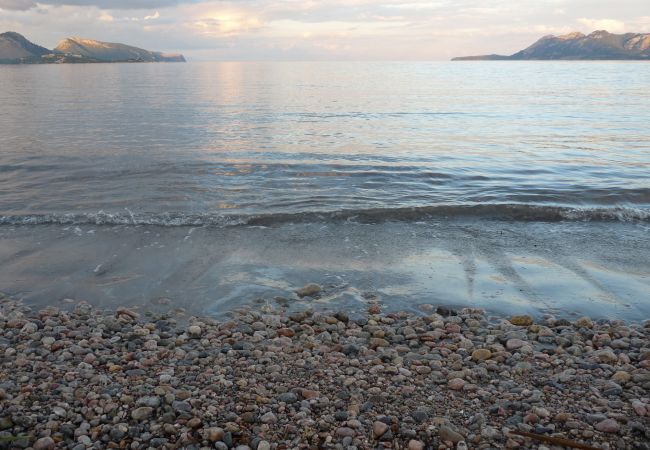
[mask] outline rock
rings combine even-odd
[[[425,445],[423,442],[416,440],[411,439],[408,443],[408,450],[423,450],[425,449]]]
[[[381,308],[379,304],[375,303],[372,304],[368,306],[368,313],[373,315],[380,314],[381,312]]]
[[[225,432],[222,428],[218,427],[212,427],[205,430],[205,432],[206,438],[211,442],[213,442],[222,441],[224,437],[225,433]]]
[[[295,336],[295,333],[293,329],[289,328],[281,328],[277,330],[277,334],[280,336],[288,337],[291,338]]]
[[[135,409],[131,412],[131,416],[134,420],[139,421],[141,421],[147,419],[151,416],[153,412],[153,408],[145,406],[146,407],[140,407]]]
[[[575,326],[579,328],[586,328],[590,329],[593,328],[593,323],[591,319],[587,316],[585,316],[578,318],[575,322]]]
[[[186,425],[191,428],[196,428],[200,427],[202,423],[200,418],[199,420],[198,416],[193,418],[187,421]]]
[[[45,437],[38,439],[33,445],[33,449],[36,450],[53,450],[55,447],[55,441],[50,437]]]
[[[464,437],[459,433],[454,430],[450,427],[443,424],[439,429],[438,433],[441,440],[444,441],[451,442],[455,444],[460,442],[464,440]]]
[[[525,344],[526,346],[526,342],[520,339],[508,339],[506,343],[506,348],[509,350],[516,350],[522,348]]]
[[[457,378],[455,378],[448,381],[448,388],[454,390],[458,390],[456,391],[462,390],[466,383],[463,379]]]
[[[632,406],[635,411],[637,415],[642,417],[648,414],[648,409],[644,403],[637,399],[633,399],[631,402]]]
[[[533,320],[531,316],[525,315],[515,315],[517,316],[512,316],[509,321],[514,325],[521,326],[529,326],[533,324]]]
[[[260,420],[262,423],[269,424],[274,424],[278,422],[278,419],[276,415],[272,412],[268,412],[261,416]]]
[[[618,433],[620,429],[620,426],[616,420],[612,419],[606,419],[597,423],[594,427],[599,431],[607,433]]]
[[[380,438],[388,431],[389,427],[390,426],[385,423],[380,421],[375,421],[373,424],[372,431],[373,429],[373,435],[375,439],[379,439]]]
[[[340,438],[350,437],[354,437],[357,433],[352,429],[348,427],[338,427],[336,431],[336,435]]]
[[[156,396],[146,396],[138,399],[136,402],[137,405],[146,406],[154,408],[160,406],[160,398]]]
[[[197,338],[201,336],[202,332],[202,330],[200,326],[196,325],[192,325],[188,327],[188,334],[192,337]]]
[[[311,283],[313,284],[308,284],[301,288],[295,290],[295,292],[300,298],[307,297],[307,296],[312,297],[321,292],[321,288],[322,287],[317,284]]]
[[[617,371],[611,378],[612,380],[617,382],[620,383],[627,383],[631,378],[631,374],[625,371]]]
[[[292,392],[287,392],[278,396],[278,400],[282,402],[290,404],[294,403],[298,401],[298,398],[296,394]]]
[[[371,338],[369,342],[369,346],[374,349],[375,349],[379,347],[387,347],[391,344],[386,340],[381,338]]]
[[[270,442],[262,440],[264,441],[260,441],[257,447],[257,450],[270,450],[271,448]]]
[[[310,400],[312,399],[319,398],[321,394],[320,393],[319,391],[304,389],[303,388],[300,392],[302,397],[306,400]]]
[[[477,349],[473,351],[471,356],[474,361],[484,361],[490,359],[492,355],[491,351],[487,349]]]
[[[604,349],[593,352],[592,359],[599,362],[604,363],[611,364],[615,364],[618,362],[618,358],[616,354],[611,350],[607,349]]]

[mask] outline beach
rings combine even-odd
[[[444,62],[190,62],[186,64],[109,64],[0,66],[0,124],[0,384],[0,448],[238,449],[446,449],[555,448],[649,449],[650,367],[650,158],[648,65],[642,62],[510,61],[471,64]]]
[[[289,313],[283,308],[240,308],[223,317],[188,317],[172,312],[157,315],[123,307],[113,311],[94,309],[86,302],[70,303],[67,311],[52,306],[38,311],[15,299],[0,299],[0,448],[71,448],[206,448],[252,450],[303,448],[391,448],[408,450],[458,448],[563,448],[558,444],[604,449],[647,449],[650,441],[650,324],[580,318],[570,322],[560,317],[496,316],[474,308],[423,307],[420,314],[382,312],[379,304],[370,300],[364,314],[350,318],[345,311],[331,312],[306,310]],[[297,290],[296,295],[318,298],[322,287],[313,284]]]

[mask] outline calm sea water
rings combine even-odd
[[[491,63],[223,63],[0,66],[0,290],[38,305],[70,306],[69,298],[110,307],[185,308],[194,313],[218,314],[248,303],[262,309],[279,296],[289,299],[289,306],[365,310],[370,299],[389,309],[416,309],[421,304],[471,305],[507,313],[589,314],[594,316],[638,320],[650,317],[650,67],[649,63],[577,62],[499,62]],[[298,300],[293,290],[309,282],[322,284],[325,294],[319,299]]]
[[[86,223],[223,224],[326,219],[333,213],[346,218],[365,215],[420,220],[422,216],[493,215],[532,220],[650,220],[650,64],[640,63],[587,62],[401,63],[238,63],[136,64],[0,67],[0,223]]]

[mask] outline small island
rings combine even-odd
[[[638,33],[614,34],[601,30],[587,35],[577,32],[561,36],[555,36],[551,35],[543,37],[527,48],[509,56],[495,54],[487,55],[461,57],[453,58],[452,61],[492,61],[515,60],[650,60],[650,33],[643,34]]]
[[[118,43],[110,43],[75,37],[63,39],[55,49],[51,50],[33,43],[20,34],[15,32],[0,33],[0,64],[51,64],[74,63],[106,63],[129,62],[186,62],[183,54],[170,54],[145,50],[140,48]]]

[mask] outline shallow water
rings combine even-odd
[[[0,289],[42,305],[72,297],[103,305],[184,306],[191,311],[219,313],[250,301],[260,307],[278,294],[290,298],[289,306],[363,308],[369,297],[381,299],[387,309],[416,309],[419,304],[475,305],[502,312],[590,313],[598,317],[650,318],[650,132],[650,65],[640,62],[499,62],[495,63],[227,63],[0,66]],[[325,284],[327,296],[311,305],[302,305],[290,294],[295,287],[312,280]]]
[[[369,224],[345,222],[283,224],[271,227],[195,227],[53,225],[0,227],[0,285],[35,305],[67,307],[66,299],[85,300],[108,309],[124,305],[156,310],[183,308],[190,314],[221,314],[239,306],[336,309],[358,312],[366,310],[370,301],[379,301],[385,310],[420,311],[421,305],[476,306],[501,314],[526,313],[536,315],[548,313],[565,317],[577,314],[637,321],[650,317],[650,242],[647,227],[636,224],[567,222],[553,223],[463,219]],[[299,300],[293,291],[309,282],[319,282],[324,288],[323,298]],[[274,301],[278,295],[287,301]]]
[[[611,217],[631,219],[650,218],[650,90],[650,66],[644,63],[580,62],[502,62],[490,63],[221,63],[0,67],[0,134],[3,143],[0,158],[0,220],[5,223],[41,222],[202,223],[222,224],[248,222],[251,217],[346,211],[348,215],[374,208],[398,217],[404,208],[423,208],[423,214],[449,215],[448,206],[491,205],[480,212],[509,216],[507,205],[518,204],[525,214],[532,207],[536,219]]]

